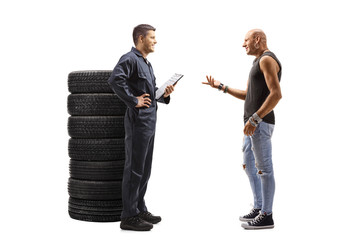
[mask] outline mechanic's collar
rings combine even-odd
[[[133,52],[140,57],[142,57],[142,56],[141,52],[134,47],[132,47],[131,51]]]
[[[147,64],[149,63],[147,59],[143,57],[143,56],[139,50],[138,50],[134,47],[132,47],[131,51],[135,53],[137,56],[142,57]]]

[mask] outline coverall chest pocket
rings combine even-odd
[[[143,71],[138,71],[138,78],[145,80],[147,80],[147,79],[150,74],[149,72]]]
[[[149,82],[148,82],[150,78],[150,73],[145,71],[138,71],[138,85],[137,83],[138,90],[139,90],[145,93],[146,92],[148,91],[148,86]]]

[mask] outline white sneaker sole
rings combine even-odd
[[[255,230],[266,229],[270,229],[274,228],[274,225],[260,226],[252,226],[247,224],[243,224],[241,225],[244,229]]]

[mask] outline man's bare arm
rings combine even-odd
[[[233,88],[229,87],[228,86],[227,93],[228,93],[233,96],[239,99],[244,100],[245,100],[247,91],[247,88],[245,91],[243,90]],[[208,82],[201,82],[204,84],[209,85],[214,88],[218,89],[220,85],[220,81],[215,80],[214,78],[210,76],[211,77],[206,76]],[[221,90],[221,91],[225,91],[226,86],[224,85]]]
[[[261,118],[265,117],[265,116],[273,110],[282,97],[280,85],[278,77],[278,73],[280,69],[280,68],[278,64],[272,57],[268,56],[264,56],[260,61],[260,68],[264,75],[267,86],[270,92],[270,93],[263,104],[262,105],[257,112],[257,115]]]

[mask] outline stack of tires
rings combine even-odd
[[[124,126],[123,122],[126,106],[113,92],[107,83],[112,71],[77,71],[71,72],[68,76],[68,86],[70,94],[68,97],[68,113],[71,115],[68,120],[68,132],[70,137],[69,142],[68,149],[70,160],[70,177],[68,183],[69,202],[68,207],[70,217],[74,219],[95,222],[107,222],[120,221],[122,207],[121,194],[122,178],[125,158],[124,135]]]

